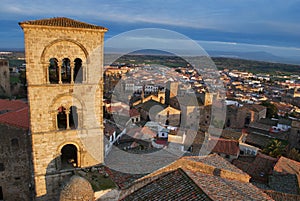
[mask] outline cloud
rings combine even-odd
[[[184,27],[188,27],[198,29],[211,29],[229,32],[254,33],[262,32],[266,34],[269,30],[279,32],[286,32],[296,26],[300,30],[298,22],[294,21],[296,17],[300,18],[300,14],[294,9],[298,4],[294,3],[279,1],[262,1],[258,0],[250,1],[241,1],[233,0],[229,1],[219,0],[211,1],[178,1],[170,0],[160,1],[156,0],[139,2],[141,1],[105,1],[89,0],[85,1],[73,0],[58,1],[58,0],[47,1],[35,0],[37,1],[23,0],[2,0],[0,11],[0,19],[8,18],[33,17],[70,16],[85,19],[102,20],[106,21],[130,23],[146,23]]]
[[[201,0],[197,1],[189,0],[184,1],[178,0],[147,0],[143,1],[131,0],[124,1],[120,0],[108,1],[110,0],[63,0],[65,1],[55,0],[48,1],[40,0],[1,0],[0,15],[0,20],[13,20],[18,21],[52,17],[64,16],[88,22],[103,24],[114,28],[113,32],[107,33],[113,35],[129,29],[128,27],[132,28],[159,27],[171,28],[176,27],[172,30],[183,31],[192,38],[199,39],[199,33],[208,35],[203,39],[226,41],[234,43],[244,42],[270,44],[280,42],[284,45],[287,40],[289,44],[295,43],[295,46],[300,45],[299,40],[300,25],[298,21],[300,18],[300,3],[295,0],[288,1],[276,0],[268,0],[264,1],[258,0],[247,1],[233,0],[217,0],[211,1]],[[206,32],[202,30],[211,30]]]

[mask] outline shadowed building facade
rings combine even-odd
[[[32,21],[27,21],[19,23],[24,32],[26,60],[26,74],[28,86],[28,93],[30,120],[30,127],[32,147],[34,185],[37,200],[58,200],[59,191],[66,181],[72,174],[73,168],[83,168],[100,164],[104,161],[103,140],[103,117],[102,105],[103,83],[103,50],[104,34],[107,30],[106,28],[81,22],[66,18],[51,18]]]

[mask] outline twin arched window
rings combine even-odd
[[[72,83],[82,83],[83,79],[82,65],[82,61],[80,58],[76,58],[73,63],[69,58],[65,58],[60,62],[55,58],[51,58],[49,61],[48,73],[47,80],[50,84]]]
[[[70,108],[66,109],[66,108],[62,106],[58,108],[57,113],[57,128],[60,130],[73,129],[77,129],[78,127],[78,118],[77,107],[75,106],[71,106]]]

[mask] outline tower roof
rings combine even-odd
[[[19,24],[20,26],[25,25],[32,25],[45,26],[62,27],[79,28],[90,29],[107,30],[107,28],[100,26],[95,25],[82,22],[68,18],[64,17],[57,17],[53,18],[50,18],[37,20],[33,20],[21,22]]]

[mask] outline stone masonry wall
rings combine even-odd
[[[103,37],[105,31],[88,29],[29,25],[22,25],[25,35],[26,72],[28,87],[28,97],[30,105],[30,125],[32,136],[33,161],[35,180],[35,187],[37,200],[47,200],[57,194],[57,187],[61,181],[60,157],[62,147],[67,144],[72,144],[77,147],[78,167],[88,167],[102,163],[104,159],[103,142],[103,117],[102,104],[103,82],[102,78],[103,64]],[[53,84],[47,83],[47,74],[50,58],[57,58],[59,66],[64,58],[69,58],[71,63],[77,58],[81,59],[86,79],[83,83],[67,84]],[[71,106],[77,106],[79,126],[75,131],[70,129],[59,131],[56,125],[57,111],[60,106],[67,108]]]
[[[20,200],[29,201],[31,194],[30,190],[31,180],[30,157],[30,151],[28,131],[18,128],[0,124],[0,128],[1,132],[0,134],[1,138],[0,149],[0,161],[3,165],[4,170],[0,172],[0,186],[2,187],[4,199],[6,201],[11,201]]]

